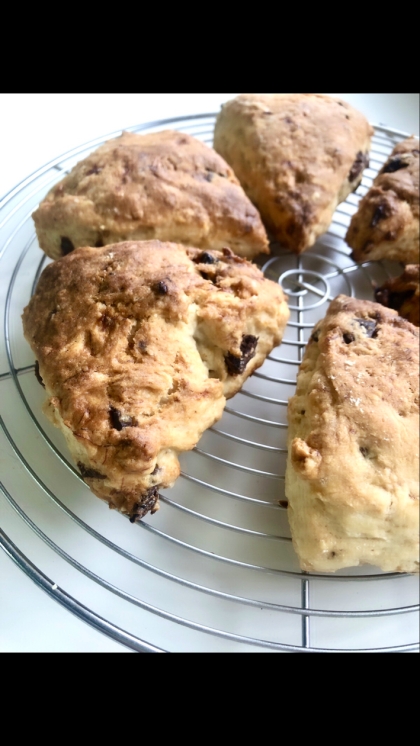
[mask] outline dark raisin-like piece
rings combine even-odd
[[[143,340],[142,340],[138,342],[138,348],[143,351],[145,351],[147,348],[147,342]]]
[[[153,486],[142,496],[140,502],[136,505],[134,507],[130,515],[130,522],[133,523],[144,517],[149,511],[153,514],[158,509],[157,505],[159,497],[158,488],[157,486]]]
[[[369,159],[368,154],[359,151],[349,173],[348,178],[350,182],[354,181],[359,175],[363,170],[369,166]]]
[[[78,461],[77,464],[83,479],[88,478],[102,479],[106,479],[106,476],[95,470],[85,466],[82,462]]]
[[[409,163],[407,160],[402,160],[400,156],[393,156],[390,160],[384,167],[382,170],[382,173],[392,173],[404,168],[408,167]]]
[[[229,353],[225,357],[225,362],[229,374],[233,376],[243,373],[249,360],[255,356],[255,352],[258,341],[258,338],[252,335],[243,335],[242,341],[240,346],[241,354],[241,358]]]
[[[210,264],[214,264],[218,261],[213,255],[208,252],[202,252],[197,258],[195,261],[198,263]]]
[[[386,288],[382,288],[378,287],[374,289],[374,293],[375,301],[387,307],[391,307],[389,305],[389,290]]]
[[[375,210],[372,217],[370,224],[371,227],[375,227],[382,219],[390,216],[390,212],[388,206],[384,204],[380,204]]]
[[[154,291],[159,295],[164,295],[168,293],[168,288],[167,284],[163,281],[158,281],[153,287]]]
[[[377,326],[377,324],[374,320],[370,319],[365,319],[355,318],[357,319],[353,319],[358,322],[357,323],[365,329],[368,337],[373,337]]]
[[[86,171],[86,176],[92,175],[96,175],[100,173],[102,169],[102,168],[95,164],[87,173]]]
[[[61,254],[64,256],[72,252],[75,248],[72,242],[68,237],[62,236],[61,237],[60,246],[61,250]]]
[[[39,371],[39,364],[37,360],[35,362],[35,368],[34,370],[36,378],[43,388],[45,388],[45,385]]]
[[[350,343],[355,341],[355,337],[353,334],[348,332],[344,332],[343,335],[343,339],[346,344],[350,344]]]
[[[127,427],[135,426],[135,419],[128,415],[123,415],[119,409],[110,406],[109,411],[111,423],[113,428],[119,431]]]

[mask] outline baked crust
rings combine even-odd
[[[269,233],[285,247],[299,254],[314,244],[318,237],[328,229],[337,205],[356,189],[361,180],[363,171],[368,164],[368,154],[373,130],[364,116],[344,101],[319,94],[243,94],[224,104],[215,124],[214,147],[232,167],[247,194],[258,209]]]
[[[387,281],[380,287],[376,287],[374,292],[376,301],[387,307],[392,308],[409,321],[416,326],[420,326],[420,266],[418,265],[407,265],[404,271],[399,277],[393,278]]]
[[[279,344],[290,312],[279,284],[265,278],[257,267],[229,250],[208,252],[171,243],[153,242],[126,242],[101,248],[84,247],[49,265],[42,273],[35,293],[23,313],[24,334],[38,360],[38,371],[47,391],[46,414],[63,431],[71,453],[90,489],[134,521],[157,509],[159,489],[171,486],[180,472],[178,453],[193,448],[204,430],[220,418],[227,398],[233,396],[275,345]]]
[[[419,400],[418,396],[419,352],[419,330],[395,312],[376,303],[339,296],[331,304],[325,318],[315,326],[299,370],[296,394],[289,400],[289,450],[286,475],[286,492],[289,502],[288,512],[294,546],[303,570],[329,572],[366,563],[375,565],[386,571],[419,572]]]
[[[384,259],[399,261],[405,264],[420,263],[419,247],[419,138],[411,137],[396,145],[392,153],[375,179],[371,188],[361,200],[357,211],[352,217],[345,241],[353,249],[352,256],[356,262]]]
[[[154,239],[177,242],[202,248],[221,249],[227,244],[239,255],[251,258],[260,253],[268,253],[268,240],[258,212],[245,194],[232,170],[214,150],[195,138],[177,131],[167,130],[143,135],[125,132],[120,137],[108,141],[74,167],[64,179],[52,188],[33,215],[40,247],[54,260],[81,246],[101,246],[126,240],[145,240]]]

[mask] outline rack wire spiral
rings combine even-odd
[[[418,650],[418,580],[413,576],[382,572],[368,565],[328,575],[301,573],[291,542],[284,491],[287,428],[286,415],[287,400],[294,392],[298,367],[313,325],[324,316],[329,302],[340,293],[372,300],[372,285],[401,272],[401,266],[384,261],[354,265],[344,238],[351,215],[394,146],[406,133],[376,126],[372,144],[370,167],[365,171],[360,188],[338,207],[329,230],[307,253],[297,258],[274,244],[271,257],[263,266],[264,275],[280,283],[288,296],[291,315],[284,340],[226,407],[222,420],[204,434],[196,448],[181,457],[182,472],[173,489],[161,492],[161,511],[132,526],[125,517],[110,510],[88,490],[70,459],[61,434],[42,416],[43,391],[35,379],[33,354],[22,336],[21,315],[48,260],[39,249],[31,214],[49,189],[82,158],[117,132],[84,145],[45,165],[10,192],[0,203],[0,300],[3,328],[0,350],[0,421],[11,463],[0,484],[0,509],[7,505],[26,526],[19,546],[0,528],[0,545],[28,576],[68,610],[104,634],[136,651],[214,651],[365,652]],[[163,120],[127,128],[137,133],[171,128],[186,132],[211,145],[215,114]]]

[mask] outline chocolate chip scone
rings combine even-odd
[[[171,243],[152,241],[122,243],[100,248],[82,247],[48,266],[42,273],[35,293],[23,313],[24,333],[38,361],[38,373],[47,391],[46,413],[62,431],[82,476],[93,492],[134,521],[157,509],[159,489],[171,486],[180,472],[178,453],[193,448],[204,430],[220,418],[227,398],[233,396],[275,345],[279,344],[290,312],[279,285],[264,278],[259,268],[230,251],[204,251]]]
[[[260,253],[268,253],[268,240],[258,212],[245,194],[232,170],[214,150],[195,138],[177,131],[167,130],[143,135],[125,132],[120,137],[108,141],[74,167],[64,179],[52,188],[33,214],[39,245],[49,257],[56,259],[81,246],[99,247],[120,241],[159,239],[203,248],[220,249],[228,245],[239,255],[251,258]]]
[[[244,94],[224,104],[216,122],[214,136],[214,147],[232,167],[247,194],[258,209],[269,233],[285,247],[299,254],[314,244],[318,237],[328,229],[335,209],[360,183],[363,170],[368,164],[370,141],[373,130],[364,116],[344,101],[318,94]]]
[[[392,310],[370,301],[363,301],[341,295],[331,303],[326,317],[316,325],[307,346],[298,376],[296,394],[289,400],[289,450],[286,477],[286,492],[289,502],[288,513],[294,546],[303,570],[328,572],[365,563],[375,565],[386,571],[419,572],[419,330]]]
[[[419,263],[419,138],[411,137],[396,145],[392,153],[375,179],[372,186],[360,202],[357,211],[352,218],[346,236],[346,241],[353,251],[351,256],[358,262],[370,260],[388,259],[403,262],[404,264]]]
[[[407,265],[403,273],[398,277],[392,278],[379,287],[374,289],[375,300],[385,306],[398,311],[399,315],[405,318],[416,326],[420,326],[420,265]]]

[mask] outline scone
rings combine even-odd
[[[252,258],[260,253],[268,253],[268,239],[258,212],[245,194],[232,170],[214,150],[195,138],[177,131],[167,130],[143,135],[125,132],[120,137],[108,141],[74,167],[62,181],[53,187],[33,214],[39,245],[50,258],[56,259],[81,246],[102,246],[120,241],[158,239],[204,248],[221,249],[228,244],[238,255]]]
[[[416,326],[420,326],[420,266],[418,265],[407,265],[403,273],[398,277],[389,280],[379,287],[375,288],[374,293],[376,301],[387,307],[395,309],[398,313]]]
[[[346,236],[346,241],[353,251],[352,256],[356,262],[384,259],[399,261],[405,264],[419,263],[419,138],[411,137],[396,145],[391,155],[375,179],[372,186],[360,202],[357,211],[352,217]]]
[[[135,521],[158,508],[159,489],[171,486],[180,472],[178,453],[193,448],[204,430],[220,418],[227,398],[233,396],[275,345],[279,344],[290,312],[279,285],[264,278],[259,268],[227,249],[212,252],[154,240],[148,242],[125,242],[101,248],[83,247],[49,265],[42,273],[35,293],[23,313],[24,333],[38,361],[37,371],[47,391],[46,413],[63,432],[82,477],[94,493]]]
[[[288,513],[293,542],[303,570],[327,572],[367,563],[389,571],[415,573],[419,567],[419,330],[392,310],[370,301],[363,301],[341,295],[331,303],[326,317],[315,326],[299,370],[296,394],[288,401],[289,449],[286,476],[286,495],[289,501]]]
[[[283,246],[299,254],[314,244],[318,237],[328,229],[337,205],[356,189],[361,180],[363,171],[368,164],[370,141],[373,130],[365,117],[346,102],[320,94],[244,94],[224,104],[216,122],[214,136],[214,147],[232,167],[247,194],[258,209],[269,233]]]

